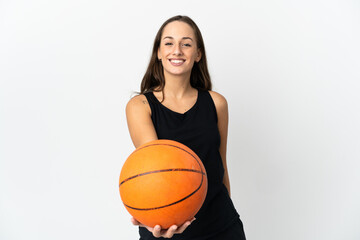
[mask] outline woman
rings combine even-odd
[[[192,221],[187,221],[181,226],[172,226],[168,229],[163,229],[158,225],[153,228],[143,225],[132,217],[132,223],[139,226],[140,239],[156,239],[160,237],[176,239],[219,239],[223,240],[230,239],[245,239],[242,223],[236,210],[230,198],[230,187],[226,161],[226,150],[228,123],[228,111],[226,99],[220,94],[211,90],[212,86],[208,71],[204,45],[201,33],[195,23],[188,16],[176,16],[167,20],[160,28],[155,38],[152,54],[149,65],[141,84],[141,93],[130,100],[126,107],[127,122],[131,138],[136,148],[143,144],[156,139],[170,139],[183,143],[192,149],[201,159],[206,169],[208,178],[208,192],[203,205]]]

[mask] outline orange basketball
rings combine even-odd
[[[181,226],[185,222],[192,219],[201,207],[205,199],[207,191],[207,177],[205,169],[199,157],[188,147],[176,141],[163,139],[149,142],[137,148],[127,159],[122,168],[119,183],[119,190],[122,201],[129,213],[137,220],[143,224],[152,227],[159,224],[164,230],[173,225]]]

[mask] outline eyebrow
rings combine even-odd
[[[189,40],[193,41],[193,39],[189,37],[185,37],[181,38],[184,40],[187,39],[191,39]],[[162,39],[170,38],[168,39],[174,39],[174,38],[170,36],[167,36]]]

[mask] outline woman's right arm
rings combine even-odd
[[[145,95],[138,95],[129,100],[126,106],[126,114],[129,131],[133,143],[136,149],[143,144],[158,139],[151,117],[151,109]],[[161,229],[160,225],[156,225],[154,228],[146,226],[142,224],[133,217],[131,220],[133,224],[139,226],[147,228],[156,238],[160,237],[171,238],[175,234],[179,234],[183,232],[195,219],[194,217],[191,221],[186,221],[182,226],[178,226],[174,225],[167,229]]]
[[[158,139],[151,117],[151,110],[148,102],[145,96],[141,94],[136,96],[129,100],[126,106],[126,111],[127,123],[131,139],[136,149],[143,144],[144,144],[153,140],[157,140]]]

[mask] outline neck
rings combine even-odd
[[[193,88],[190,83],[190,76],[191,72],[188,73],[190,74],[184,75],[171,75],[165,72],[164,73],[165,81],[164,92],[167,97],[175,98],[180,99],[186,95],[191,94],[193,89]]]

